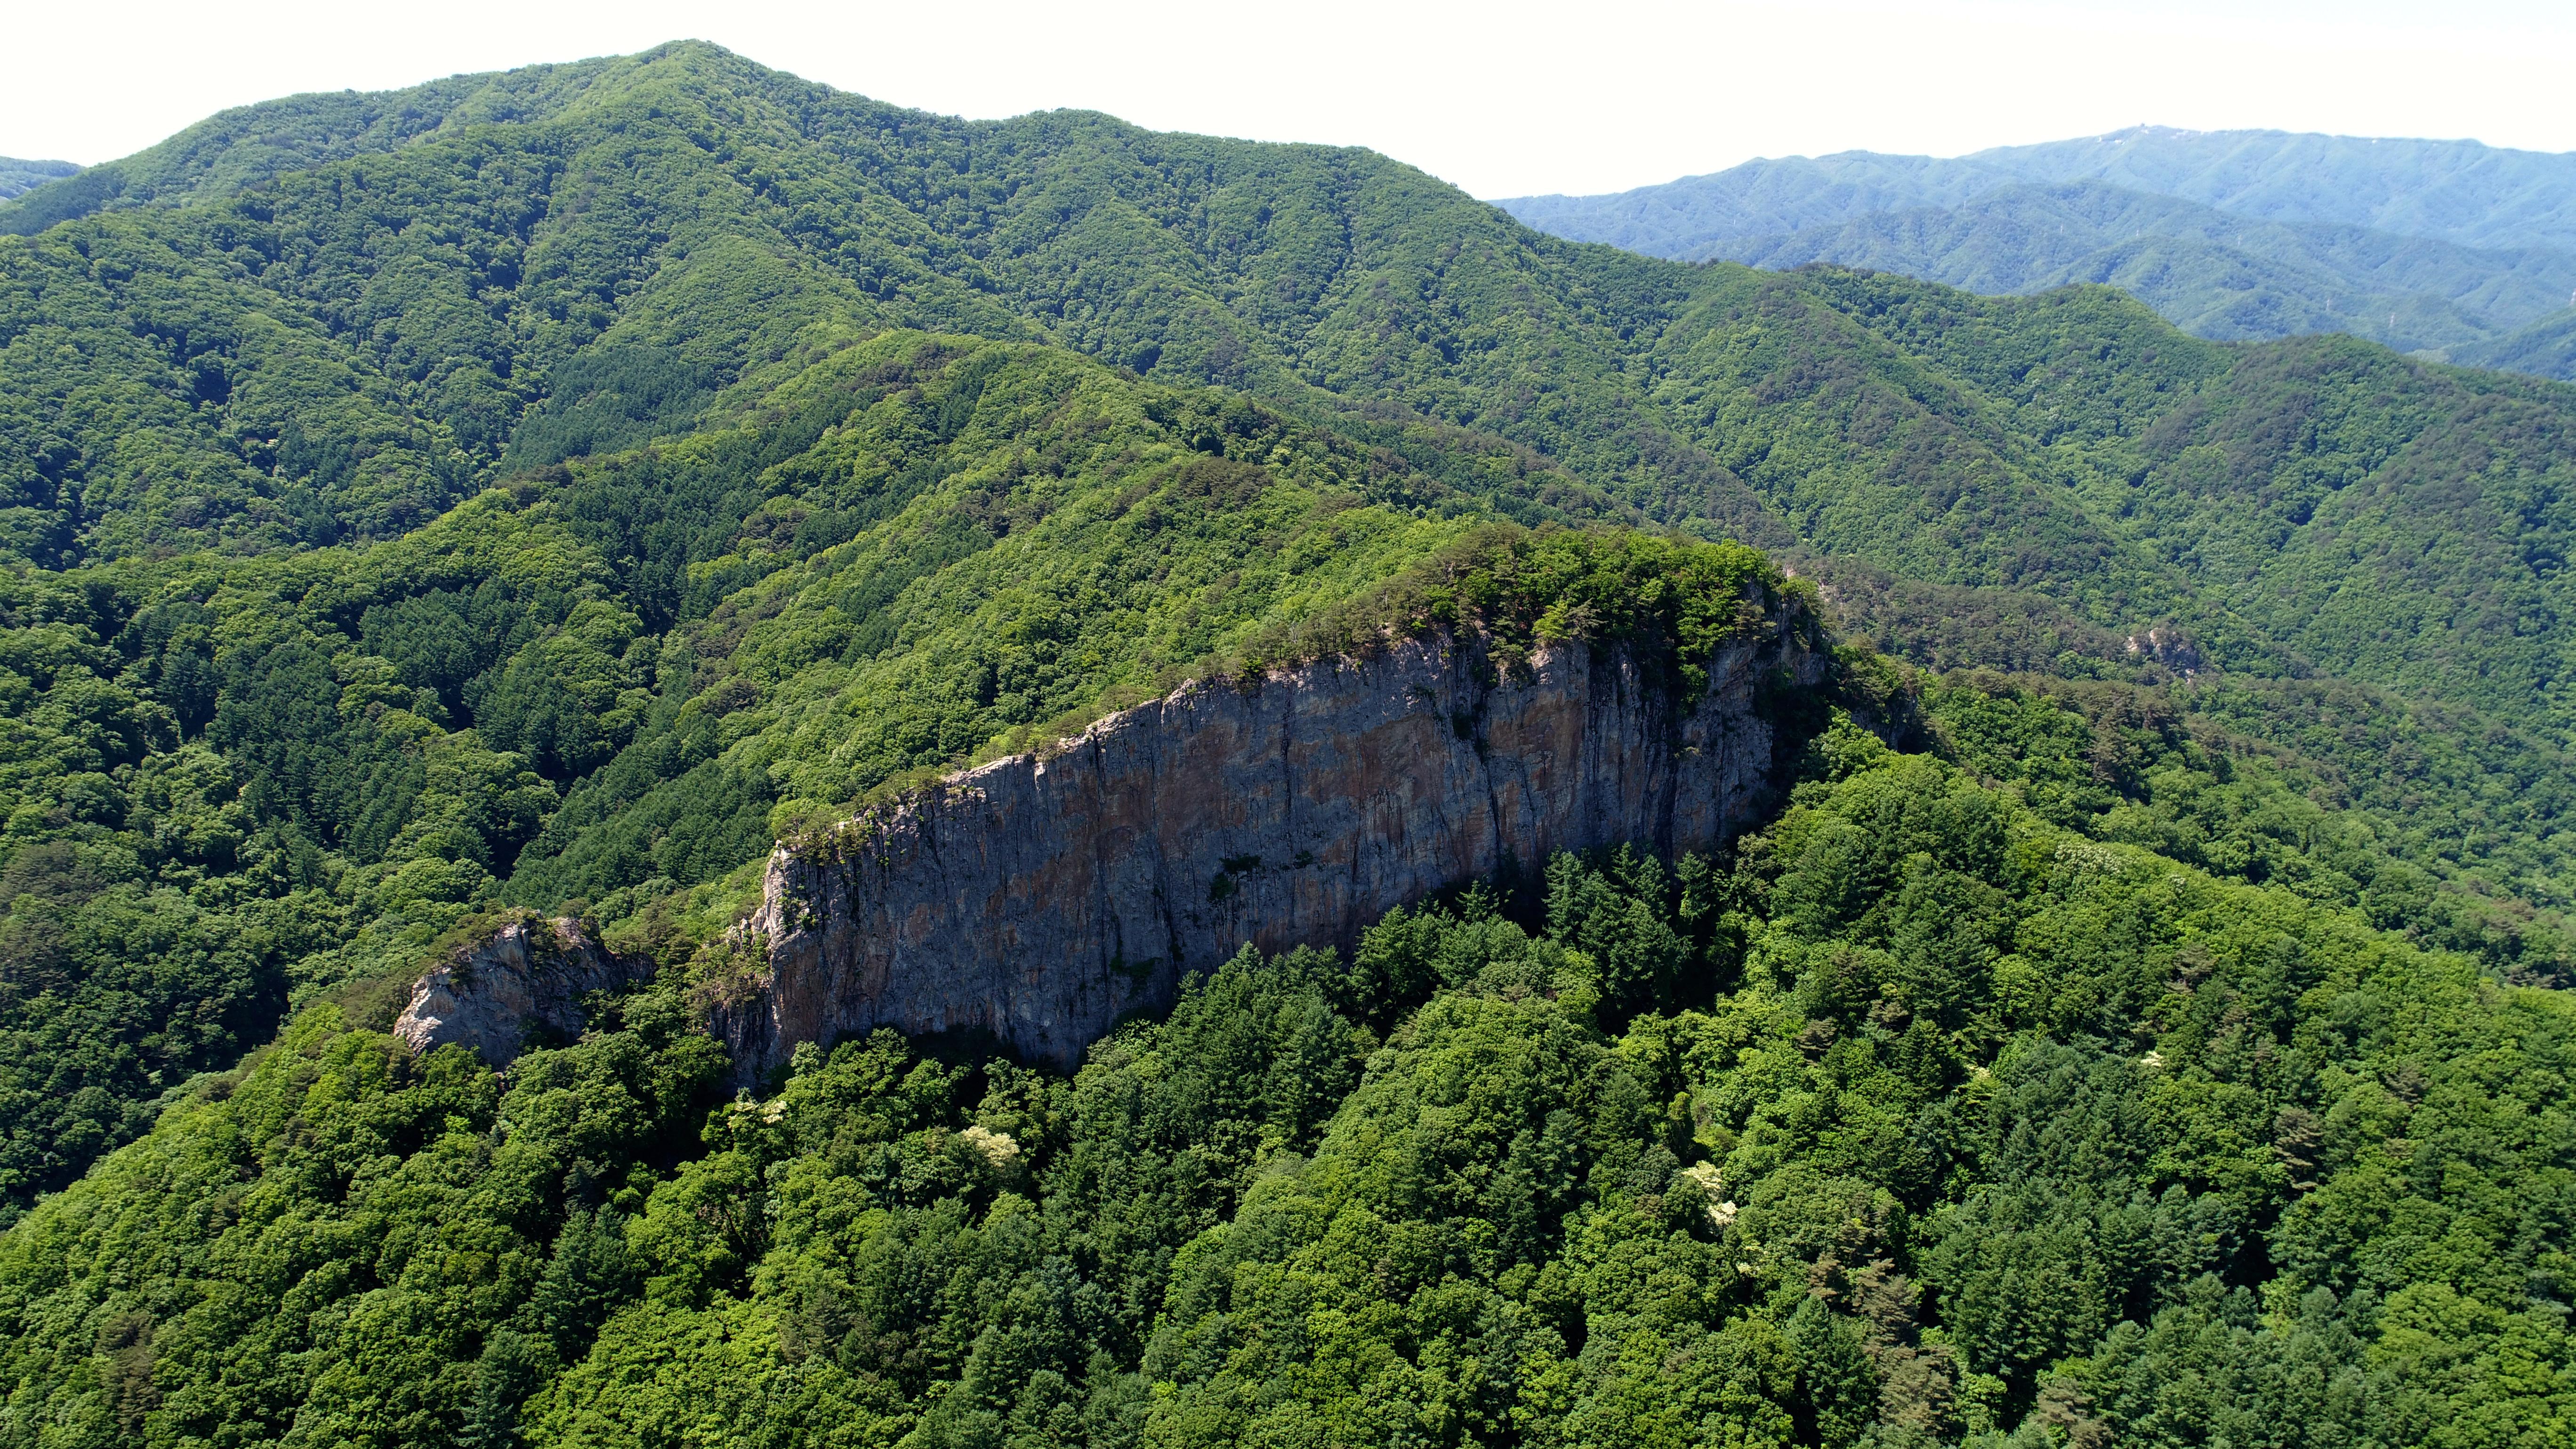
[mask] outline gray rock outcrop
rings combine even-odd
[[[1397,640],[1374,658],[1324,660],[1245,684],[1209,680],[1105,720],[1052,753],[1005,758],[858,818],[826,840],[779,847],[768,865],[764,902],[743,939],[751,967],[709,998],[711,1022],[748,1080],[779,1064],[796,1045],[889,1026],[911,1033],[987,1030],[1025,1056],[1069,1067],[1125,1014],[1167,1006],[1185,972],[1211,970],[1248,942],[1273,953],[1299,944],[1346,946],[1388,909],[1559,851],[1642,841],[1665,853],[1713,846],[1759,820],[1773,802],[1775,732],[1761,705],[1770,684],[1814,684],[1823,672],[1801,629],[1779,619],[1710,660],[1705,694],[1679,702],[1627,653],[1570,642],[1541,650],[1520,670],[1498,669],[1478,635]]]
[[[623,989],[649,973],[649,964],[618,956],[588,938],[574,920],[525,917],[505,923],[487,940],[459,951],[421,977],[393,1030],[419,1053],[453,1042],[470,1046],[495,1068],[510,1064],[532,1038],[577,1036],[586,1024],[582,998],[594,991]]]

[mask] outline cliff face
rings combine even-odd
[[[1513,865],[1538,866],[1554,852],[1638,841],[1666,852],[1709,847],[1757,821],[1770,803],[1775,734],[1757,704],[1765,682],[1815,684],[1822,662],[1776,625],[1712,659],[1707,693],[1678,707],[1625,653],[1564,643],[1532,656],[1525,678],[1498,677],[1478,636],[1403,641],[1372,660],[1327,660],[1243,686],[1208,682],[1103,721],[1058,754],[1007,758],[853,822],[830,846],[776,851],[750,935],[766,966],[711,1010],[746,1079],[781,1062],[794,1045],[889,1026],[911,1033],[987,1029],[1025,1055],[1069,1066],[1123,1015],[1168,1004],[1184,972],[1210,970],[1248,942],[1273,952],[1301,944],[1345,946],[1388,909]]]
[[[649,972],[649,964],[618,957],[587,938],[574,921],[521,919],[502,926],[489,940],[460,952],[416,981],[408,1007],[393,1028],[418,1053],[456,1041],[474,1048],[493,1066],[504,1066],[515,1059],[530,1036],[576,1036],[586,1024],[581,999],[591,991],[623,989]]]

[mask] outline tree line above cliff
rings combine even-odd
[[[897,333],[824,353],[733,426],[646,450],[556,465],[472,500],[406,536],[364,547],[120,561],[19,577],[2,641],[19,705],[10,723],[8,929],[19,964],[0,1016],[16,1033],[0,1158],[17,1201],[70,1180],[101,1150],[142,1130],[163,1093],[259,1044],[293,1001],[412,964],[455,923],[494,905],[582,909],[665,941],[704,938],[745,895],[774,836],[838,819],[869,795],[985,754],[1040,744],[1201,670],[1360,647],[1384,628],[1463,618],[1525,647],[1567,631],[1648,645],[1686,690],[1709,648],[1787,583],[1749,550],[1630,535],[1614,546],[1572,532],[1514,545],[1510,514],[1541,522],[1613,511],[1601,496],[1541,467],[1503,487],[1453,455],[1418,472],[1404,455],[1220,391],[1163,389],[1055,349]],[[2062,822],[2347,904],[2380,899],[2387,918],[2524,980],[2560,980],[2576,960],[2551,906],[2564,767],[2503,734],[2473,753],[2420,719],[2354,699],[2191,686],[2043,685],[2025,703],[2089,760],[2082,778],[2030,784]],[[1932,716],[1991,777],[2029,774],[1964,708]],[[2031,687],[1990,679],[1957,698],[2018,698]]]
[[[1171,391],[1036,347],[895,334],[832,353],[739,430],[576,461],[366,549],[90,565],[18,599],[12,659],[49,662],[18,729],[57,752],[12,777],[40,845],[13,858],[12,1187],[22,1200],[69,1182],[0,1240],[13,1432],[186,1439],[308,1422],[355,1442],[1237,1441],[1348,1422],[1362,1402],[1449,1442],[1949,1442],[2020,1427],[2145,1437],[2169,1417],[2307,1415],[2331,1444],[2469,1414],[2494,1433],[2542,1444],[2562,1408],[2520,1365],[2556,1361],[2558,1238],[2500,1228],[2548,1209],[2410,1178],[2461,1267],[2432,1296],[2416,1217],[2402,1228],[2304,1208],[2323,1172],[2379,1164],[2343,1189],[2373,1203],[2389,1191],[2395,1119],[2354,1115],[2441,1079],[2445,1109],[2531,1118],[2424,1129],[2473,1142],[2477,1170],[2543,1195],[2566,951],[2548,925],[2443,879],[2470,836],[2317,801],[2346,780],[2318,763],[2215,726],[2186,687],[1952,675],[1843,655],[1790,815],[1731,856],[1559,862],[1542,898],[1482,896],[1388,921],[1351,961],[1242,962],[1066,1082],[971,1054],[926,1063],[897,1041],[804,1053],[776,1100],[725,1105],[721,1050],[688,1024],[698,958],[755,886],[744,869],[800,814],[1153,687],[1177,659],[1239,667],[1444,618],[1532,641],[1581,629],[1667,653],[1678,671],[1797,584],[1742,549],[1625,532],[1522,532],[1378,451],[1223,393]],[[409,969],[501,904],[570,905],[664,962],[581,1046],[524,1060],[504,1082],[455,1052],[415,1061],[384,1033]],[[1262,1330],[1240,1252],[1291,1254],[1293,1293],[1376,1296],[1329,1344]],[[2077,1154],[2039,1188],[2011,1143],[2111,1131],[2118,1165]],[[1306,1208],[1267,1183],[1448,1165]],[[2023,1126],[1977,1125],[2000,1081],[2037,1102]],[[1309,1245],[1276,1212],[1361,1215]],[[248,1067],[222,1070],[291,1010],[299,1023]],[[2522,1056],[2495,1068],[2464,1043],[2509,1033]],[[1836,696],[1924,754],[1895,755]]]

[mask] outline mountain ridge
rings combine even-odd
[[[1818,261],[1900,273],[1984,293],[2027,293],[2080,283],[2118,285],[2190,332],[2220,340],[2254,340],[2321,331],[2348,332],[2405,352],[2441,352],[2480,343],[2563,310],[2576,288],[2576,253],[2482,251],[2358,228],[2249,221],[2212,208],[2094,182],[2024,183],[1983,192],[1956,206],[1872,213],[1837,227],[1711,243],[1683,260],[1725,259],[1776,271]],[[2212,294],[2227,299],[2216,313],[2185,310]],[[2213,268],[2235,273],[2216,283],[2202,275]],[[2139,243],[2149,258],[2165,252],[2142,271]],[[2400,309],[2409,315],[2402,330],[2392,330]]]
[[[1818,261],[1885,269],[1988,292],[2034,291],[2076,280],[2122,283],[2187,331],[2228,340],[2344,330],[2411,351],[2466,361],[2511,357],[2544,376],[2567,376],[2545,341],[2505,342],[2576,298],[2576,212],[2552,200],[2576,186],[2576,158],[2444,142],[2378,141],[2276,132],[2187,132],[2144,126],[2099,137],[1935,158],[1856,152],[1749,162],[1730,170],[1602,197],[1523,197],[1496,203],[1541,230],[1684,260],[1723,258],[1773,266]],[[2079,237],[2063,247],[2039,242],[2032,234],[2071,226]]]
[[[1739,229],[1787,232],[1907,205],[1949,205],[2005,180],[2054,184],[2098,180],[2262,220],[2352,226],[2441,239],[2475,247],[2576,248],[2576,204],[2564,199],[2576,181],[2576,153],[2518,151],[2474,142],[2352,137],[2267,130],[2202,132],[2144,125],[2091,137],[1988,148],[1951,158],[1852,150],[1815,157],[1757,158],[1727,169],[1598,196],[1538,195],[1498,200],[1494,204],[1562,216],[1578,204],[1613,207],[1638,217],[1693,206],[1736,223],[1749,198],[1766,198],[1777,221]],[[2316,172],[2349,167],[2357,156],[2391,168],[2438,159],[2450,162],[2444,180],[2469,194],[2468,207],[2504,214],[2484,223],[2444,223],[2423,213],[2432,202],[2406,203],[2383,173],[2364,188],[2320,184]],[[1659,253],[1688,243],[1659,230],[1608,241]],[[2315,190],[2315,200],[2284,193],[2283,172],[2297,176]]]
[[[757,180],[673,133],[673,165],[713,168],[763,241],[734,237],[627,262],[640,289],[615,313],[548,280],[550,263],[518,256],[531,242],[562,258],[592,244],[584,214],[568,209],[544,239],[502,227],[472,243],[491,259],[462,266],[452,254],[424,253],[390,274],[443,299],[370,321],[359,281],[384,264],[341,242],[309,251],[282,275],[319,268],[275,307],[266,285],[227,278],[264,332],[232,342],[212,319],[184,324],[196,356],[162,374],[181,403],[226,384],[227,349],[269,357],[289,339],[265,339],[271,321],[299,316],[352,351],[301,387],[339,396],[346,420],[305,405],[291,421],[266,399],[277,383],[261,381],[218,404],[238,436],[197,433],[217,412],[200,404],[167,411],[168,436],[185,439],[198,502],[95,509],[96,522],[77,526],[62,504],[21,547],[162,547],[151,531],[190,511],[219,525],[229,515],[268,538],[292,536],[296,508],[321,508],[318,526],[359,536],[429,514],[476,476],[545,461],[548,448],[611,449],[684,428],[732,386],[744,345],[774,356],[799,328],[949,321],[992,336],[1038,335],[1175,380],[1248,386],[1289,406],[1361,423],[1372,408],[1394,407],[1391,441],[1452,425],[1497,435],[1617,488],[1646,517],[1782,548],[1803,532],[1811,545],[1943,585],[2017,584],[1987,520],[2085,539],[2081,568],[2042,565],[2023,582],[2092,610],[2095,625],[2130,628],[2198,593],[2145,539],[2114,543],[2134,509],[2111,493],[2088,505],[2031,471],[2040,455],[2016,434],[2019,402],[1963,395],[1929,408],[1894,380],[1926,364],[1838,308],[1874,290],[1821,281],[1789,284],[1762,304],[1799,329],[1824,328],[1886,369],[1889,405],[1989,460],[1961,476],[1985,479],[1930,513],[1920,501],[1902,505],[1951,548],[1927,551],[1897,532],[1853,533],[1831,519],[1856,505],[1814,493],[1816,512],[1793,529],[1778,509],[1800,507],[1790,473],[1747,481],[1779,447],[1749,440],[1777,425],[1857,467],[1887,444],[1815,435],[1814,423],[1756,375],[1726,378],[1723,350],[1692,361],[1677,340],[1704,330],[1690,316],[1739,308],[1755,296],[1729,274],[1660,268],[1556,248],[1417,173],[1353,151],[1250,151],[1290,166],[1291,188],[1245,213],[1274,216],[1249,252],[1188,239],[1115,193],[1124,184],[1177,220],[1185,197],[1139,181],[1135,147],[1177,147],[1182,155],[1220,155],[1224,144],[1189,137],[1161,140],[1069,113],[1020,123],[950,123],[853,101],[848,112],[875,147],[913,126],[919,147],[966,146],[959,156],[1012,154],[1001,138],[1061,136],[1108,166],[1101,188],[1067,170],[1007,182],[1021,202],[1056,196],[1083,221],[1023,255],[984,219],[949,237],[906,201],[876,198],[885,230],[830,261],[817,248],[832,232],[797,239],[806,214],[762,197]],[[751,94],[809,107],[827,93],[747,68],[711,48],[673,47],[652,68],[616,70],[617,85],[581,104],[622,106],[631,86],[662,86],[673,102],[724,77],[750,76]],[[547,127],[489,126],[371,159],[332,163],[403,187],[402,171],[454,150],[457,164],[525,144],[530,168],[554,141]],[[359,490],[333,504],[261,481],[270,469],[327,481],[308,460],[351,447],[372,460],[335,488]],[[288,216],[294,226],[338,226],[340,199],[296,181],[256,209]],[[1372,230],[1344,231],[1329,200],[1354,183],[1393,206]],[[80,224],[199,229],[205,209],[138,207]],[[71,276],[88,262],[59,254],[64,305],[88,315],[115,304],[96,280]],[[1670,408],[1705,409],[1710,386],[1727,395],[1734,462],[1712,450],[1714,412],[1688,423]],[[99,244],[140,247],[134,263],[157,269],[182,241],[121,229]],[[505,278],[522,311],[478,318],[471,295]],[[2030,313],[2122,329],[2135,325],[2087,302]],[[638,132],[580,124],[576,132],[621,155]],[[1476,243],[1471,255],[1421,244],[1433,226]],[[77,475],[129,466],[74,453],[61,467]],[[555,389],[544,382],[550,362],[592,347]],[[100,335],[100,345],[133,355],[132,333]],[[813,144],[781,125],[782,157]],[[115,485],[101,475],[75,496],[106,498]],[[255,368],[253,378],[283,379],[282,355]],[[20,266],[57,255],[41,247],[11,254]],[[112,529],[94,545],[74,544],[81,527]],[[125,326],[146,333],[168,324],[135,315]],[[137,392],[134,407],[169,410],[168,402]],[[2086,446],[2125,447],[2097,427]],[[247,213],[223,226],[278,227]],[[530,189],[506,204],[525,208],[545,193]],[[2139,334],[2138,348],[2184,354]],[[2121,579],[2108,595],[2085,577]],[[2215,353],[2190,365],[2214,377]],[[1722,375],[1698,381],[1688,375],[1707,365]],[[1638,338],[1667,338],[1639,356]],[[837,165],[823,152],[799,164]],[[1256,169],[1242,184],[1268,187]]]

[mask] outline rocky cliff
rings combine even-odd
[[[583,997],[594,991],[623,989],[648,973],[650,964],[617,956],[588,938],[576,922],[525,917],[507,922],[483,942],[458,951],[416,981],[410,1002],[393,1029],[419,1053],[456,1041],[474,1048],[493,1066],[508,1065],[530,1040],[576,1036],[584,1027]]]
[[[1618,650],[1559,643],[1506,670],[1475,633],[1400,640],[1368,660],[1330,659],[1249,682],[1206,681],[1105,720],[1054,752],[1003,759],[856,820],[825,841],[781,846],[769,863],[764,903],[746,938],[761,964],[711,1011],[745,1078],[758,1077],[796,1046],[889,1025],[911,1034],[982,1028],[1027,1056],[1069,1066],[1123,1015],[1168,1004],[1184,972],[1210,970],[1242,946],[1345,945],[1390,908],[1555,852],[1638,841],[1667,853],[1712,845],[1762,818],[1777,775],[1766,685],[1815,683],[1823,672],[1802,631],[1777,620],[1711,659],[1704,695],[1676,701],[1658,673]]]

